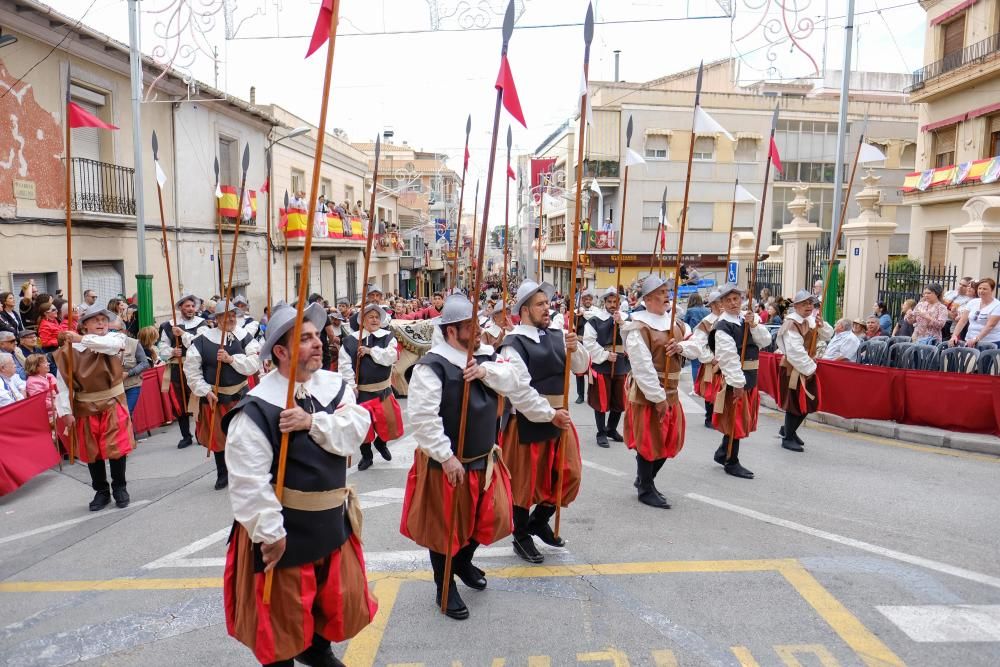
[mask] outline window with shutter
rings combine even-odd
[[[695,141],[693,159],[696,160],[710,160],[714,159],[715,141],[715,137],[697,137]]]
[[[666,159],[668,155],[668,137],[663,135],[651,135],[646,137],[645,144],[645,157],[651,159]]]
[[[947,23],[942,26],[943,32],[943,43],[942,58],[962,50],[964,46],[965,20],[965,15],[963,14],[953,20]]]
[[[1000,156],[1000,114],[991,116],[986,119],[986,143],[983,158],[988,158]]]
[[[758,144],[758,140],[753,138],[739,138],[736,145],[735,160],[738,162],[756,162],[757,158]]]
[[[714,203],[691,203],[689,209],[687,219],[687,225],[689,230],[711,230],[713,225]]]
[[[660,215],[661,201],[642,201],[642,230],[654,230],[658,229],[660,222]]]
[[[115,298],[124,293],[124,283],[121,271],[116,267],[114,262],[82,261],[81,287],[82,291],[93,290],[97,295],[97,303],[106,304],[110,299]]]
[[[755,225],[755,215],[756,207],[754,203],[739,203],[736,206],[733,224],[734,229],[752,229]]]
[[[934,167],[937,168],[947,166],[954,164],[957,126],[951,126],[934,132]]]
[[[237,248],[236,255],[236,261],[233,271],[232,286],[238,286],[248,285],[250,281],[249,268],[247,255],[245,248]],[[223,286],[228,284],[232,252],[231,251],[231,244],[228,248],[224,248],[222,254],[222,276]]]
[[[947,252],[948,230],[930,231],[928,237],[928,256],[927,267],[941,267],[945,265]]]

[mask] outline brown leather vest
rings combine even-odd
[[[677,405],[679,398],[677,389],[683,364],[683,358],[679,355],[667,357],[665,350],[666,346],[672,338],[679,341],[684,339],[684,328],[679,322],[675,323],[672,337],[668,331],[658,331],[639,321],[636,329],[651,353],[653,365],[658,377],[662,382],[666,371],[666,382],[665,387],[668,404]],[[628,400],[641,405],[650,405],[651,403],[644,395],[636,383],[631,382]]]
[[[779,331],[780,336],[794,328],[799,333],[803,340],[805,349],[811,358],[815,359],[816,355],[820,325],[810,329],[807,322],[798,323],[790,319],[785,319]],[[783,355],[781,365],[787,368],[791,368],[792,364]]]
[[[98,401],[85,401],[79,400],[81,393],[88,394],[107,391],[123,383],[124,373],[120,355],[108,355],[88,350],[82,351],[73,348],[73,385],[74,399],[72,407],[73,415],[79,417],[99,414],[111,408],[117,403],[127,405],[124,393]],[[53,354],[59,373],[64,379],[68,377],[68,370],[65,347],[61,348]]]

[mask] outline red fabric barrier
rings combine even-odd
[[[901,424],[922,425],[954,431],[1000,435],[1000,378],[995,376],[907,370],[822,360],[817,362],[817,373],[821,388],[819,410],[843,417],[893,421]],[[760,353],[760,390],[778,399],[777,369],[781,354]]]
[[[142,383],[139,398],[134,410],[132,418],[135,433],[145,433],[164,424],[169,411],[167,407],[168,395],[161,393],[160,388],[162,378],[167,366],[163,365],[142,372]]]
[[[0,409],[0,496],[10,493],[41,472],[59,463],[59,456],[53,443],[44,394],[39,394]]]

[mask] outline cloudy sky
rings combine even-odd
[[[507,0],[342,0],[328,126],[345,129],[353,141],[371,140],[386,127],[394,128],[396,141],[405,140],[417,148],[447,152],[454,168],[460,169],[466,115],[473,114],[471,182],[486,175],[501,37],[499,29]],[[613,79],[613,50],[621,49],[621,79],[638,83],[718,58],[739,57],[742,82],[813,75],[813,63],[785,37],[784,23],[796,29],[796,39],[821,68],[841,69],[847,0],[595,0],[596,25],[591,60],[591,79]],[[175,62],[210,84],[216,79],[212,51],[218,48],[218,84],[229,93],[245,98],[255,85],[259,102],[275,102],[313,122],[318,122],[324,54],[303,60],[319,4],[314,0],[142,0],[142,50],[150,55],[160,46],[168,58],[181,46]],[[519,15],[508,53],[529,129],[514,125],[514,153],[529,152],[576,110],[583,51],[584,0],[517,0]],[[854,69],[907,72],[921,67],[925,16],[915,0],[857,0]],[[56,9],[122,41],[129,40],[126,0],[47,0]],[[191,6],[207,8],[203,17],[190,16]],[[502,188],[504,167],[497,168],[494,182]],[[512,119],[501,114],[501,138]],[[492,209],[502,214],[501,197],[494,197]],[[194,59],[188,64],[183,53],[193,46]],[[725,16],[728,6],[736,10],[733,18]],[[768,37],[778,42],[769,50]]]

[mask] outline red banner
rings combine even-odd
[[[139,398],[132,415],[133,429],[138,434],[148,432],[163,425],[167,420],[166,416],[171,414],[169,406],[170,395],[160,392],[161,379],[168,366],[159,366],[142,372],[142,383]]]
[[[5,495],[17,489],[33,477],[58,463],[60,459],[53,441],[44,394],[38,394],[0,409],[0,496]]]
[[[541,186],[541,175],[552,171],[556,162],[556,158],[533,158],[531,161],[531,188]]]
[[[821,386],[819,410],[846,418],[892,421],[902,424],[929,426],[954,431],[1000,435],[1000,380],[996,376],[908,370],[821,360],[817,362],[817,375]],[[760,353],[759,389],[778,400],[778,366],[782,358],[780,354]]]

